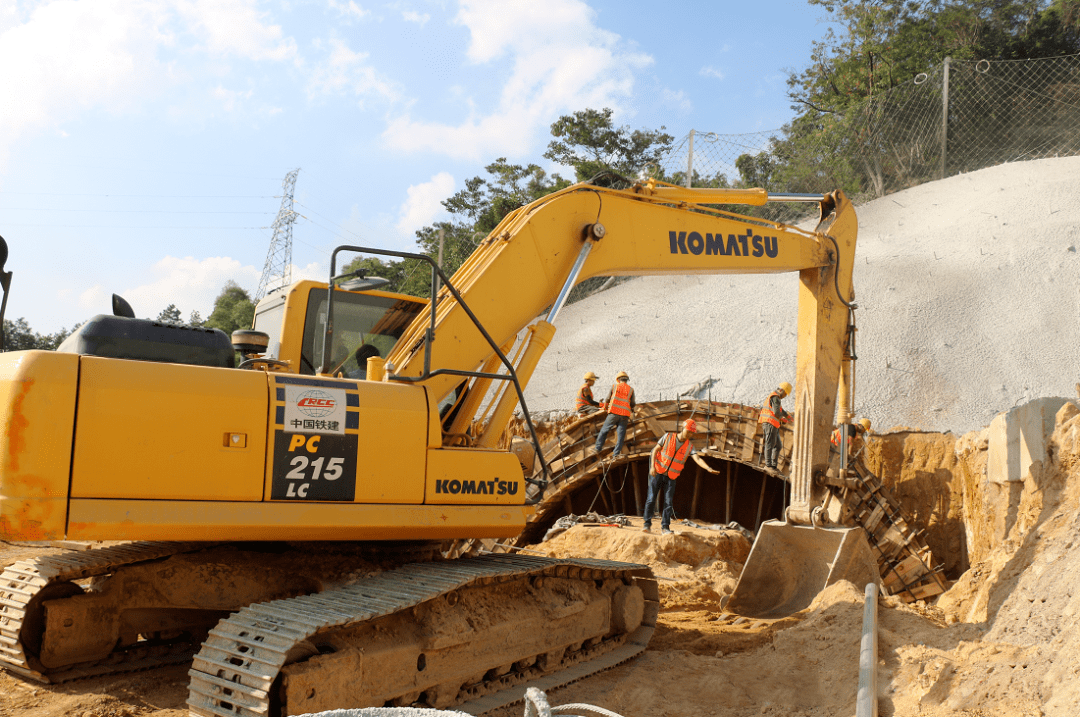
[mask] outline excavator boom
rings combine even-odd
[[[194,714],[225,717],[306,712],[343,706],[505,704],[505,690],[542,676],[553,684],[609,667],[645,649],[659,608],[655,583],[644,566],[598,561],[498,557],[443,561],[435,553],[441,540],[516,537],[532,511],[521,464],[497,443],[554,329],[571,287],[590,276],[610,275],[798,272],[800,277],[792,521],[811,522],[816,498],[811,469],[826,459],[848,327],[857,221],[843,192],[816,197],[822,218],[813,232],[716,208],[768,201],[763,190],[693,190],[651,181],[624,191],[581,183],[511,212],[429,302],[384,292],[304,281],[272,294],[257,306],[254,330],[235,336],[135,319],[131,309],[91,319],[54,352],[29,351],[0,354],[0,538],[146,541],[10,565],[0,576],[0,662],[24,677],[48,682],[184,660],[197,645],[189,704]],[[523,331],[527,338],[510,360],[505,356]],[[491,399],[484,432],[474,424]],[[249,355],[237,368],[233,347]],[[512,391],[497,371],[518,381]],[[487,608],[507,602],[505,615]]]

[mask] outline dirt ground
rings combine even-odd
[[[1062,409],[1048,454],[1017,488],[1006,525],[996,537],[963,517],[970,514],[984,520],[992,491],[980,477],[986,449],[979,435],[911,434],[881,440],[869,458],[893,473],[891,487],[934,525],[943,550],[961,540],[979,544],[970,562],[953,587],[932,605],[882,598],[879,610],[880,714],[884,717],[1072,717],[1080,704],[1080,642],[1075,623],[1080,605],[1080,487],[1080,413],[1070,404]],[[739,620],[720,609],[720,599],[732,590],[750,545],[738,532],[701,530],[676,524],[676,535],[644,534],[638,520],[630,528],[577,526],[536,548],[555,556],[574,555],[648,563],[659,578],[663,610],[651,647],[638,659],[548,694],[553,705],[584,701],[627,716],[826,717],[854,715],[863,602],[863,590],[844,582],[830,587],[805,611],[780,621]],[[90,679],[57,686],[38,686],[0,671],[0,716],[75,717],[186,716],[186,667],[172,667],[118,677]],[[0,543],[0,562],[6,564],[42,550]],[[499,710],[497,717],[521,715],[521,706]],[[951,553],[955,570],[963,564]]]

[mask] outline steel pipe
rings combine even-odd
[[[859,679],[856,706],[856,717],[878,717],[877,682],[877,608],[878,586],[876,582],[866,584],[864,614],[859,665]]]

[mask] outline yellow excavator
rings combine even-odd
[[[511,688],[528,682],[548,689],[621,662],[646,649],[658,611],[657,588],[647,567],[624,563],[501,555],[449,560],[440,557],[443,540],[511,537],[521,532],[544,478],[530,491],[516,456],[496,446],[514,410],[528,414],[522,394],[573,286],[590,276],[794,272],[800,273],[791,526],[813,526],[823,487],[811,480],[814,467],[825,465],[849,339],[856,218],[845,195],[769,195],[761,189],[689,189],[650,180],[624,190],[579,183],[510,213],[450,279],[427,257],[346,245],[333,251],[328,283],[300,281],[261,300],[252,329],[235,335],[141,320],[116,296],[112,314],[92,318],[56,350],[0,353],[0,538],[21,541],[122,541],[102,547],[15,563],[0,574],[0,666],[31,679],[53,682],[192,659],[189,708],[196,715],[290,715],[343,707],[419,704],[479,713],[521,698]],[[430,265],[433,301],[379,291],[374,277],[336,274],[340,254],[411,256]],[[820,205],[820,223],[811,231],[726,211],[730,204],[762,205],[769,201],[812,201]]]

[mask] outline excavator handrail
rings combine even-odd
[[[329,372],[331,362],[330,353],[333,331],[333,309],[334,281],[343,277],[335,275],[338,252],[344,251],[414,259],[429,264],[432,270],[430,313],[430,323],[424,335],[424,366],[422,376],[410,377],[387,373],[388,379],[403,382],[416,383],[438,375],[448,375],[509,381],[513,384],[545,478],[541,479],[525,478],[529,482],[539,486],[541,496],[551,472],[542,455],[542,449],[514,367],[435,261],[427,255],[343,244],[334,249],[331,256],[328,288],[326,329],[323,342],[323,362],[319,372],[324,375]],[[508,375],[493,374],[455,369],[438,369],[430,371],[430,346],[434,340],[439,288],[439,280],[468,316],[508,371]]]

